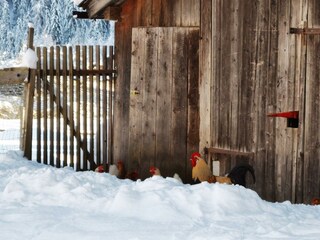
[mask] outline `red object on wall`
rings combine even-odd
[[[296,128],[298,128],[299,124],[299,111],[290,111],[288,112],[273,113],[266,115],[269,117],[278,117],[287,118],[287,127]]]

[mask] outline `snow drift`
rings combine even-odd
[[[194,185],[183,184],[173,178],[164,178],[157,176],[142,181],[120,180],[106,173],[84,172],[74,172],[71,168],[58,169],[25,160],[21,156],[19,151],[0,155],[0,231],[3,239],[143,239],[277,239],[319,239],[320,229],[320,207],[303,205],[294,205],[289,202],[279,203],[272,203],[262,200],[254,191],[238,186],[205,183]]]

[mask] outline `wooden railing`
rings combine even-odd
[[[51,48],[41,47],[34,48],[38,58],[37,69],[30,72],[27,86],[23,134],[23,149],[25,156],[29,159],[35,159],[39,162],[58,167],[72,166],[77,170],[85,170],[94,169],[97,165],[104,164],[111,161],[112,157],[113,102],[116,71],[114,69],[114,48],[105,46],[77,46],[73,47],[61,46],[49,47]],[[36,143],[36,152],[32,153]]]

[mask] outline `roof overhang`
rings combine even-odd
[[[115,21],[119,20],[120,16],[121,8],[121,4],[125,2],[127,0],[83,0],[78,6],[86,10],[88,18],[93,19],[98,19],[115,20]]]

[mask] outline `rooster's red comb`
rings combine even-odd
[[[193,154],[192,152],[191,159],[195,159],[195,157],[201,157],[201,154],[198,152],[194,152]]]

